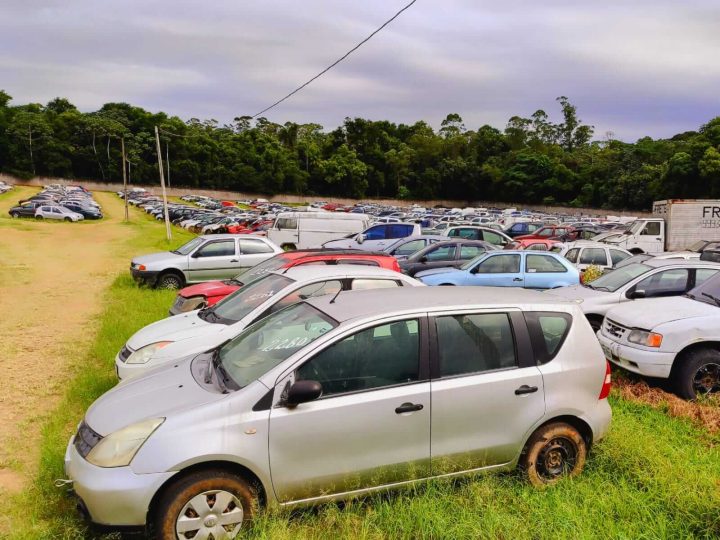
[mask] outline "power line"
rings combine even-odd
[[[255,118],[280,104],[298,92],[323,75],[338,64],[345,59],[387,26],[401,14],[415,4],[417,0],[412,0],[378,28],[354,47],[341,57],[319,73],[297,88],[282,98],[263,110],[253,115],[251,118]]]

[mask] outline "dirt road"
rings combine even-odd
[[[124,214],[122,201],[110,193],[96,193],[95,198],[103,207],[105,218],[100,222],[68,223],[37,222],[31,219],[12,220],[6,212],[17,200],[37,190],[21,186],[0,200],[0,374],[0,490],[15,491],[20,490],[34,472],[38,457],[35,451],[43,418],[56,406],[68,376],[68,366],[73,355],[86,349],[95,332],[94,317],[101,309],[101,293],[128,262],[127,254],[116,248],[128,231],[120,225]]]

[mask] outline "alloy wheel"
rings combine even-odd
[[[693,388],[696,394],[706,394],[720,391],[720,364],[716,363],[708,363],[701,366],[696,372],[693,378]]]

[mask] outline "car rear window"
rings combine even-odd
[[[557,354],[561,348],[563,343],[566,338],[571,326],[572,318],[569,314],[560,312],[524,312],[524,316],[527,323],[535,358],[538,365],[544,364],[552,360]]]

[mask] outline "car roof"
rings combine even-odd
[[[340,322],[373,315],[389,315],[422,310],[432,310],[474,308],[503,308],[522,307],[531,304],[545,307],[573,305],[573,301],[561,299],[541,292],[527,289],[499,287],[417,287],[409,288],[401,287],[392,289],[341,292],[332,302],[334,295],[326,295],[306,300],[306,302]]]
[[[685,259],[681,258],[673,259],[658,259],[653,257],[637,264],[643,264],[655,268],[655,267],[674,266],[686,266],[695,267],[699,266],[720,267],[720,263],[716,263],[708,261],[704,261],[697,259]]]
[[[373,266],[357,265],[334,265],[308,266],[306,265],[294,266],[272,272],[272,273],[286,276],[297,281],[312,280],[318,278],[338,279],[344,277],[368,277],[373,278],[380,277],[396,279],[406,279],[407,277],[400,273],[395,271]]]

